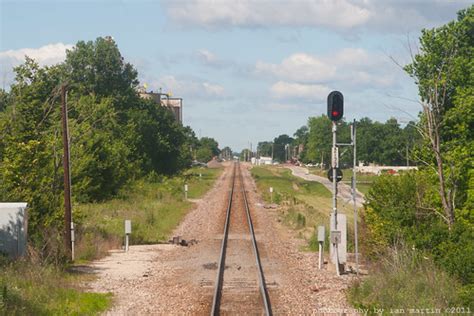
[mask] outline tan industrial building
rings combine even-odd
[[[178,122],[182,123],[182,104],[183,98],[174,98],[169,96],[169,94],[163,93],[156,93],[152,91],[148,92],[146,90],[143,86],[138,89],[139,96],[144,99],[149,99],[153,100],[157,103],[169,109],[173,114],[175,118]]]

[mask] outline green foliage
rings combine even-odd
[[[192,130],[175,121],[172,114],[165,108],[149,100],[141,99],[135,90],[138,83],[136,71],[131,64],[125,62],[115,42],[109,38],[99,38],[94,41],[78,42],[74,48],[67,52],[66,60],[62,63],[51,67],[43,67],[27,56],[25,63],[15,68],[16,77],[9,92],[0,90],[0,199],[4,201],[24,201],[29,203],[29,236],[38,245],[43,241],[51,239],[46,248],[55,248],[57,233],[62,225],[62,206],[63,174],[62,159],[63,151],[59,86],[67,83],[68,91],[67,99],[69,120],[72,191],[72,198],[75,203],[84,203],[109,199],[118,193],[127,183],[150,173],[157,175],[173,175],[188,167],[191,162],[191,147],[197,140]],[[218,143],[212,143],[214,151]]]
[[[427,118],[434,117],[436,124],[435,128],[440,140],[440,148],[432,147],[433,141],[427,143],[420,154],[426,162],[432,162],[437,154],[442,163],[438,162],[435,168],[441,168],[446,178],[444,182],[440,179],[438,185],[447,191],[444,198],[456,206],[455,216],[459,217],[460,213],[472,212],[473,207],[465,204],[468,200],[470,173],[474,163],[474,145],[473,141],[474,119],[474,61],[472,57],[474,53],[474,5],[459,12],[457,20],[448,23],[438,28],[423,30],[420,40],[420,51],[415,57],[412,63],[406,66],[405,70],[413,77],[418,85],[420,96],[427,106],[421,118],[420,127],[428,133],[429,128]],[[444,212],[449,210],[444,206]]]
[[[427,257],[418,251],[409,250],[403,247],[394,249],[387,253],[387,257],[379,267],[368,276],[360,281],[356,281],[350,289],[348,295],[350,302],[357,308],[368,309],[373,312],[375,308],[384,309],[387,314],[391,310],[404,310],[403,314],[409,313],[409,309],[416,309],[437,308],[441,310],[436,314],[444,314],[446,308],[455,306],[467,308],[472,308],[472,303],[465,300],[463,294],[463,289],[458,281],[439,268]]]
[[[200,147],[196,152],[196,159],[201,162],[208,162],[212,159],[213,155],[212,151],[210,148],[206,147]]]
[[[76,276],[52,266],[44,266],[32,263],[22,261],[14,263],[4,262],[0,263],[0,315],[97,315],[109,308],[111,304],[111,294],[105,294],[82,292],[74,287],[73,283],[82,280],[80,276]]]
[[[281,162],[285,162],[287,159],[286,160],[287,155],[287,151],[286,146],[289,145],[293,144],[294,139],[289,136],[285,134],[281,135],[280,135],[273,140],[273,155],[274,159]]]
[[[81,95],[86,95],[92,93],[100,97],[112,97],[116,98],[122,106],[127,106],[126,100],[135,96],[134,88],[138,85],[137,72],[132,65],[124,61],[116,44],[112,39],[99,37],[95,42],[91,41],[86,42],[82,41],[77,42],[73,49],[67,51],[67,55],[65,65],[68,73],[68,77],[71,82],[77,84],[77,89]]]
[[[218,147],[218,143],[215,139],[207,137],[202,137],[198,142],[197,140],[195,147],[197,147],[197,149],[195,153],[195,159],[201,162],[207,163],[209,161],[214,157],[218,156],[220,153],[220,151]]]
[[[304,158],[305,156],[306,161],[315,162],[322,162],[327,164],[330,160],[331,154],[332,139],[331,128],[331,122],[327,116],[323,115],[319,117],[310,117],[308,120],[308,124],[309,132],[307,137],[307,141]]]
[[[411,247],[430,253],[438,267],[462,282],[464,291],[469,289],[474,282],[474,247],[472,241],[474,237],[474,227],[470,221],[458,221],[449,230],[443,214],[440,210],[440,204],[433,178],[430,183],[429,174],[419,171],[395,176],[384,175],[380,177],[371,188],[366,198],[366,209],[362,217],[364,225],[362,244],[365,253],[373,259],[380,259],[387,254],[388,249],[404,242]]]
[[[257,150],[260,156],[272,157],[272,142],[264,141],[258,143]]]

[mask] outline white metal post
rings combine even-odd
[[[325,236],[325,230],[324,226],[319,226],[318,229],[318,234],[319,252],[319,269],[322,269],[323,259],[324,244]]]
[[[69,223],[71,224],[70,229],[71,227],[71,258],[73,262],[75,259],[75,235],[74,224],[73,222]]]
[[[129,248],[129,236],[131,233],[131,220],[125,220],[125,252],[128,252]]]
[[[323,243],[321,242],[319,242],[319,264],[318,266],[320,271],[322,269],[323,253]]]

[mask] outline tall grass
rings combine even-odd
[[[43,265],[36,263],[24,261],[11,262],[3,258],[0,263],[0,315],[96,315],[107,309],[111,303],[111,295],[107,294],[91,293],[83,292],[77,285],[83,276],[69,274],[60,268],[53,265]]]
[[[193,203],[184,197],[184,185],[188,184],[188,199],[200,198],[210,189],[221,172],[221,169],[192,168],[182,175],[169,178],[158,177],[141,180],[134,183],[120,193],[119,197],[105,202],[79,205],[75,206],[75,216],[78,220],[77,231],[78,238],[77,245],[77,260],[91,260],[104,256],[108,250],[120,248],[123,244],[124,236],[124,220],[132,220],[132,232],[130,238],[131,244],[146,244],[166,242],[173,230],[192,207]]]
[[[424,256],[421,252],[404,247],[400,247],[389,252],[386,258],[381,260],[379,264],[369,276],[354,283],[348,292],[348,296],[353,305],[358,308],[366,308],[373,311],[374,308],[381,309],[388,313],[397,310],[408,314],[411,310],[432,309],[439,309],[438,314],[445,313],[445,309],[451,307],[463,307],[459,295],[461,288],[460,283],[435,265],[431,258]]]

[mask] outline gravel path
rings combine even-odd
[[[230,164],[226,164],[226,168],[214,187],[200,200],[195,201],[197,205],[184,219],[174,233],[187,240],[194,239],[198,242],[187,247],[171,245],[153,245],[131,246],[129,252],[113,251],[108,257],[92,263],[88,269],[97,274],[98,278],[87,285],[91,292],[114,292],[114,307],[105,314],[112,315],[209,315],[213,292],[229,187],[232,170]],[[297,238],[292,231],[280,224],[276,210],[265,208],[256,191],[255,185],[247,169],[251,167],[246,165],[242,170],[247,191],[263,266],[274,314],[318,314],[354,314],[345,299],[345,291],[352,278],[350,275],[336,276],[335,270],[328,265],[322,270],[317,270],[317,254],[299,251],[304,241]]]

